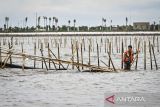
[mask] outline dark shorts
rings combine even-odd
[[[129,62],[124,62],[124,70],[130,70],[131,66],[131,63]]]

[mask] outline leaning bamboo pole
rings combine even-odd
[[[99,67],[95,65],[91,65],[78,63],[76,62],[68,61],[57,59],[53,59],[44,57],[41,49],[40,48],[42,56],[41,57],[32,55],[30,55],[23,53],[24,54],[15,52],[12,54],[21,56],[25,55],[24,56],[29,59],[35,60],[35,58],[41,60],[43,60],[45,64],[46,68],[47,69],[48,69],[47,66],[46,61],[47,63],[48,59],[53,60],[55,62],[59,63],[59,62],[67,64],[72,64],[76,66],[81,66],[86,67],[90,69],[101,71],[104,72],[102,71],[108,72],[112,71],[112,69],[107,67]],[[10,56],[8,56],[7,58],[8,60]]]
[[[151,48],[151,44],[149,39],[149,49],[150,59],[151,71],[152,69],[152,57]]]
[[[157,62],[156,59],[154,49],[153,45],[151,45],[153,56],[155,63],[156,70],[158,70]]]
[[[9,59],[13,53],[11,51],[9,54],[7,53],[8,54],[6,58],[5,58],[3,63],[2,68],[4,68]]]
[[[114,70],[115,72],[116,70],[116,69],[114,65],[109,52],[107,52],[110,60],[113,68]]]
[[[54,53],[53,53],[51,49],[49,49],[52,55],[58,60],[61,60],[59,59],[58,59]],[[59,64],[64,68],[62,69],[66,69],[62,64],[60,61]],[[56,66],[55,67],[57,70]]]

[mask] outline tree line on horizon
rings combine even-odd
[[[25,17],[24,20],[24,26],[22,27],[15,26],[13,27],[9,26],[9,17],[5,17],[5,21],[4,26],[3,28],[0,28],[0,32],[89,32],[100,32],[107,31],[105,32],[114,31],[140,31],[138,30],[134,30],[133,27],[133,26],[128,24],[128,19],[126,16],[125,21],[125,25],[121,25],[113,26],[112,24],[112,20],[110,20],[110,24],[108,27],[106,23],[108,21],[104,18],[102,18],[102,25],[96,26],[90,26],[92,27],[84,26],[76,26],[76,24],[77,20],[75,18],[73,21],[73,25],[71,25],[71,20],[68,20],[68,25],[64,25],[60,26],[58,25],[58,21],[59,21],[57,17],[52,17],[40,16],[36,18],[36,26],[32,26],[32,27],[27,26],[28,21],[28,17]],[[149,30],[145,30],[148,31],[156,31],[160,30],[160,25],[156,24],[155,20],[152,25],[151,23]],[[43,22],[43,26],[42,24]]]

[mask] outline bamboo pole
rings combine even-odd
[[[74,46],[71,42],[72,54],[72,62],[74,62]],[[74,69],[74,65],[72,65],[72,69]]]
[[[93,53],[95,51],[94,47],[95,49],[94,38],[93,40],[93,47],[92,45],[93,49]]]
[[[11,38],[11,47],[13,47],[13,35]]]
[[[56,59],[56,60],[61,60],[57,58],[53,52],[49,49],[51,53]],[[62,65],[63,64],[59,61],[59,64],[64,68],[62,69],[67,69]],[[55,65],[55,69],[58,69],[56,67]]]
[[[83,65],[83,46],[81,42],[81,62]],[[82,65],[82,69],[83,71],[83,67]]]
[[[146,70],[146,41],[144,41],[144,70]]]
[[[34,55],[36,55],[36,43],[34,43]],[[34,60],[34,70],[36,67],[36,60]]]
[[[130,38],[130,46],[131,44],[131,36]]]
[[[22,69],[24,72],[25,64],[25,55],[22,55],[23,60]],[[23,54],[23,53],[22,52],[22,54]]]
[[[155,48],[155,34],[153,37],[153,45]]]
[[[91,51],[90,53],[91,48],[89,44],[89,52],[88,50],[89,54],[89,61],[88,65],[91,65],[91,60],[90,58],[91,54],[90,56]]]
[[[107,39],[107,53],[109,50],[109,39]]]
[[[116,40],[115,44],[116,42],[116,48],[118,54],[118,40],[116,35]]]
[[[23,44],[22,42],[21,44],[22,56],[22,60],[23,58],[22,63],[22,69],[24,72],[25,60],[25,55],[22,53],[24,53]]]
[[[49,48],[50,50],[49,42],[47,47],[48,49],[48,57],[50,58],[51,57],[50,52]],[[49,60],[49,70],[51,68],[50,59]]]
[[[152,44],[151,46],[152,50],[155,63],[156,69],[157,71],[158,69],[157,63],[154,51],[154,48]]]
[[[3,69],[8,61],[12,54],[13,53],[9,53],[7,57],[5,59],[3,63],[2,68]]]
[[[123,56],[124,50],[123,39],[122,40],[122,44],[121,47],[122,45],[121,50],[121,69],[123,69],[123,58],[124,60]]]
[[[105,42],[105,54],[107,52],[106,45],[106,39]]]
[[[120,52],[120,46],[121,42],[120,41],[121,39],[119,35],[119,54]]]
[[[149,47],[150,59],[151,69],[152,71],[152,58],[151,47],[150,40],[149,42]]]
[[[137,51],[136,62],[135,69],[137,70],[138,59],[138,55],[140,46],[140,42],[139,40],[138,45]]]
[[[137,50],[137,38],[135,38],[135,47]]]
[[[12,57],[10,55],[10,64],[12,64]],[[13,48],[12,47],[10,43],[7,45],[9,45],[9,49]]]
[[[43,54],[43,43],[41,43],[41,51]],[[42,70],[43,68],[43,59],[42,61]]]
[[[143,51],[141,51],[144,55],[144,48],[143,50],[144,46],[144,42],[142,42],[141,49]],[[142,39],[141,41],[143,41]]]
[[[111,46],[112,50],[112,53],[114,53],[113,48],[113,43],[114,45],[113,40],[113,36],[112,38]],[[110,52],[111,52],[111,51],[110,50]]]
[[[116,70],[112,60],[109,52],[107,52],[110,60],[113,68],[114,70],[115,72]]]
[[[100,60],[105,66],[109,67],[104,61]]]
[[[79,64],[79,53],[78,41],[76,41],[76,46],[77,58],[77,64]],[[79,65],[77,67],[80,72],[80,70]]]
[[[84,37],[83,40],[84,50],[85,52],[85,45],[86,47],[85,42]]]
[[[51,62],[52,62],[54,66],[56,71],[57,71],[57,68],[54,61],[52,59]]]
[[[97,57],[98,65],[98,69],[100,67],[99,56],[99,47],[97,42]]]
[[[111,42],[109,42],[109,53],[111,56]],[[108,65],[110,68],[110,61],[111,61],[109,57]]]
[[[41,49],[40,48],[41,55],[45,65],[48,72],[48,68],[43,54],[43,50]]]
[[[60,59],[60,52],[59,43],[58,46],[58,59]],[[59,64],[59,70],[60,68],[60,62]]]
[[[52,59],[47,57],[43,57],[43,54],[40,58],[40,56],[36,56],[25,54],[14,52],[13,55],[17,55],[20,56],[25,55],[25,57],[32,60],[37,59],[37,61],[40,60],[38,61],[44,60],[44,62],[47,62],[48,60],[49,59],[54,61],[58,63],[60,62],[66,64],[72,64],[76,66],[83,66],[94,70],[103,71],[108,71],[106,72],[110,71],[113,71],[112,68],[104,67],[99,67],[95,65],[90,65],[90,66],[87,64],[83,64],[79,63],[79,65],[77,62],[73,62],[73,63],[70,61],[61,60],[57,59]],[[8,54],[7,59],[9,56]]]
[[[127,38],[125,36],[124,41],[125,41],[125,45],[126,51],[128,47],[127,46]]]
[[[157,52],[159,52],[159,40],[157,35]]]
[[[101,54],[101,45],[100,43],[99,50]],[[91,49],[92,49],[92,48],[91,47]]]
[[[2,66],[2,57],[1,54],[2,56],[1,51],[1,40],[0,42],[0,69]]]

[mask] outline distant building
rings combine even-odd
[[[133,25],[133,29],[136,30],[143,30],[144,31],[145,30],[149,30],[150,28],[150,23],[148,22],[134,22]]]

